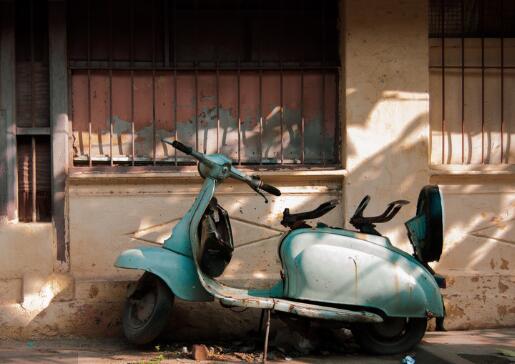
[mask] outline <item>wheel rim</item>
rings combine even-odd
[[[154,286],[150,288],[137,297],[135,299],[134,297],[129,299],[130,307],[129,306],[130,312],[129,317],[131,326],[136,328],[144,326],[148,322],[152,316],[155,310],[157,301],[157,292]]]

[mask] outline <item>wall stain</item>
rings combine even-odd
[[[448,304],[446,307],[446,314],[453,317],[458,318],[463,318],[465,315],[466,317],[465,312],[462,308],[457,305],[452,304]]]
[[[501,257],[501,262],[500,269],[504,270],[508,270],[509,268],[509,261],[502,258]]]
[[[92,285],[89,290],[89,294],[88,294],[90,298],[93,298],[97,296],[99,292],[98,286],[97,288],[95,285]]]
[[[507,291],[509,287],[501,282],[499,280],[498,286],[500,293],[503,293]]]

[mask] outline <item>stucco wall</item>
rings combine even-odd
[[[370,213],[382,211],[388,201],[404,198],[412,201],[391,223],[380,226],[380,231],[389,236],[394,244],[411,252],[402,222],[415,214],[418,191],[425,183],[439,184],[444,196],[445,206],[445,236],[443,257],[433,267],[448,278],[449,287],[443,291],[448,313],[447,327],[461,329],[515,324],[515,233],[514,228],[515,200],[515,177],[512,170],[501,165],[474,170],[474,165],[456,169],[452,166],[431,166],[429,162],[429,94],[427,5],[426,1],[368,1],[366,6],[360,1],[347,0],[345,8],[345,86],[346,98],[347,162],[348,176],[345,180],[346,213],[353,210],[364,194],[373,196],[369,208]]]
[[[382,211],[388,202],[401,198],[413,201],[390,223],[379,226],[379,230],[390,238],[395,245],[411,252],[403,224],[415,211],[415,202],[420,188],[427,183],[439,183],[444,194],[446,214],[445,245],[444,256],[433,268],[447,276],[449,287],[443,291],[448,309],[448,329],[515,325],[515,238],[514,234],[515,198],[515,178],[512,172],[487,171],[474,174],[430,167],[428,154],[429,124],[427,6],[425,1],[347,0],[342,7],[342,58],[344,62],[341,86],[341,120],[344,132],[344,166],[348,172],[312,173],[287,172],[265,173],[265,179],[280,187],[284,194],[267,204],[240,183],[226,183],[220,188],[219,199],[232,216],[237,249],[223,279],[232,284],[266,286],[279,277],[279,264],[276,254],[278,237],[284,228],[278,224],[283,208],[308,209],[332,198],[343,199],[343,204],[321,220],[330,224],[342,226],[365,194],[373,196],[366,213],[374,214]],[[126,289],[140,273],[115,269],[112,263],[121,250],[137,245],[160,244],[192,201],[201,184],[195,173],[126,175],[113,173],[108,175],[75,175],[67,181],[67,226],[69,237],[69,266],[56,264],[52,224],[0,224],[0,336],[24,337],[56,334],[120,335],[121,310]],[[217,303],[189,304],[177,302],[173,333],[198,338],[209,334],[215,328],[218,334],[243,332],[257,325],[259,312],[250,310],[238,315],[228,310],[221,310]]]

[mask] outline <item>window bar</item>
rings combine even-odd
[[[156,19],[155,15],[156,5],[154,0],[152,3],[152,14],[151,18],[152,26],[151,25],[152,31],[152,136],[152,149],[153,147],[152,156],[152,162],[155,167],[156,163],[156,103],[155,82],[155,78],[156,46],[156,31],[155,27]]]
[[[465,120],[465,58],[465,21],[464,12],[465,14],[464,5],[464,0],[461,0],[461,34],[461,144],[462,164],[466,163],[465,162],[465,132],[464,128]]]
[[[219,83],[219,64],[220,60],[219,53],[219,37],[217,37],[215,44],[216,69],[216,116],[217,120],[216,133],[216,137],[217,153],[220,153],[220,143],[219,139],[220,127],[220,112]],[[219,5],[220,1],[217,1],[216,4]]]
[[[37,203],[36,196],[37,198],[36,175],[36,141],[35,136],[32,136],[31,140],[32,156],[32,187],[33,185],[32,194],[32,222],[36,222],[37,218],[37,211],[36,207]]]
[[[237,72],[237,111],[238,133],[238,165],[241,165],[241,131],[242,133],[241,126],[242,122],[241,121],[241,107],[240,103],[241,91],[240,85],[241,67],[242,37],[239,38],[238,47]],[[238,2],[239,6],[238,5],[238,10],[240,22],[242,25],[244,22],[242,12],[241,2]]]
[[[259,111],[258,109],[259,117],[259,165],[263,165],[263,119],[262,114],[263,116],[262,97],[262,40],[260,34],[258,44],[258,60],[259,70],[258,74],[259,80]],[[260,2],[259,20],[262,20],[262,0]]]
[[[283,137],[284,129],[283,131],[284,125],[284,111],[283,88],[283,56],[282,47],[279,47],[279,52],[280,74],[280,164],[283,165],[284,163]],[[281,44],[284,44],[284,21],[283,17],[284,7],[284,1],[282,0],[280,2],[280,34],[279,39]]]
[[[163,30],[164,35],[163,39],[164,59],[163,64],[164,62],[164,66],[169,67],[170,65],[170,50],[169,17],[168,19],[169,12],[168,1],[163,1],[163,26],[164,32]]]
[[[326,61],[326,42],[325,21],[326,3],[324,0],[322,3],[322,17],[321,21],[322,41],[322,62],[323,66],[322,75],[322,121],[320,127],[320,134],[321,144],[320,142],[322,163],[324,167],[326,164],[325,148],[324,137],[324,132],[326,117],[326,106],[325,108],[326,92],[325,88],[326,86],[326,73],[325,69]]]
[[[305,52],[305,48],[303,44],[302,48],[301,69],[300,73],[301,91],[300,100],[301,126],[300,124],[301,140],[301,163],[304,164],[305,162],[305,129],[304,106],[304,74]],[[301,0],[301,18],[304,24],[305,12],[305,7],[304,0]],[[304,28],[302,28],[302,36],[305,33]]]
[[[301,74],[301,98],[300,102],[301,116],[301,163],[304,164],[305,162],[305,127],[304,106],[304,72],[302,69]]]
[[[484,41],[484,33],[485,29],[484,18],[484,0],[481,0],[480,5],[481,6],[480,11],[481,36],[481,138],[482,142],[481,153],[481,164],[485,163],[484,153],[485,145],[484,136],[485,112],[485,64]]]
[[[33,10],[34,4],[32,0],[29,2],[30,22],[29,28],[30,48],[30,86],[31,90],[30,95],[30,112],[31,122],[32,128],[36,126],[35,120],[34,103],[35,86],[34,83],[34,8]],[[32,186],[32,222],[36,222],[37,218],[36,203],[37,188],[36,183],[36,145],[35,136],[31,136],[32,170],[32,178],[31,182]]]
[[[199,150],[199,129],[198,106],[198,60],[195,53],[195,59],[193,60],[194,72],[194,89],[195,95],[194,99],[195,125],[196,130],[195,135],[195,140],[196,150]],[[195,1],[195,20],[198,21],[199,17],[199,5],[198,1]],[[196,45],[196,50],[198,45],[198,28],[195,28],[194,40]],[[203,151],[206,155],[206,143],[204,143]]]
[[[220,144],[219,140],[220,126],[220,117],[219,96],[219,75],[218,62],[217,60],[216,80],[216,100],[217,124],[217,132],[216,136],[217,144],[217,153],[220,153]]]
[[[339,103],[340,77],[340,73],[337,71],[335,75],[335,95],[337,95],[335,101],[336,105],[335,106],[335,131],[336,135],[334,141],[334,153],[333,151],[334,164],[339,162],[343,165],[344,161],[342,159],[342,153],[341,149],[342,141],[342,134],[341,125],[339,120],[339,116],[338,107]]]
[[[196,150],[200,149],[199,148],[199,128],[198,107],[198,77],[197,62],[195,59],[194,82],[194,88],[195,94],[194,101],[195,105],[194,106],[195,114],[194,119],[195,117],[196,138]],[[207,143],[204,143],[203,150],[204,154],[206,154]]]
[[[442,106],[441,104],[442,112],[441,126],[442,138],[442,164],[445,164],[445,0],[441,0],[441,63],[442,85],[441,100]]]
[[[237,80],[237,108],[238,130],[238,165],[241,165],[241,123],[241,104],[240,95],[241,91],[240,84],[240,68],[239,61],[238,59]]]
[[[321,153],[322,163],[324,167],[326,165],[324,135],[324,131],[326,115],[325,101],[326,97],[326,75],[325,71],[326,70],[322,71],[322,91],[321,89],[322,97],[322,109],[321,122],[322,120],[320,127],[321,128],[320,132],[320,136],[321,144],[320,142],[321,149]]]
[[[109,153],[110,166],[114,166],[113,159],[113,128],[112,91],[112,68],[113,46],[113,0],[110,0],[109,3],[109,57],[108,61],[109,63],[109,71],[108,75],[109,79],[109,126]]]
[[[280,77],[280,129],[280,155],[281,165],[284,164],[284,149],[283,145],[284,123],[284,110],[283,89],[283,71],[282,66],[281,64]]]
[[[89,167],[92,167],[92,126],[91,103],[91,42],[91,0],[88,0],[87,3],[87,77],[88,99],[88,159]]]
[[[173,0],[173,22],[172,26],[173,32],[173,38],[172,36],[173,42],[172,48],[173,54],[173,61],[174,83],[174,111],[173,109],[174,115],[174,127],[175,125],[174,134],[174,140],[178,140],[178,132],[177,109],[177,103],[178,99],[177,94],[177,65],[176,48],[177,50],[176,43],[177,39],[176,38],[176,30],[177,32],[176,23],[176,14],[177,10],[176,5],[177,0]],[[177,149],[173,148],[174,152],[174,158],[175,166],[178,166]]]
[[[263,145],[262,141],[263,131],[263,127],[262,106],[262,70],[259,70],[259,111],[258,109],[259,115],[259,164],[262,165],[263,163]]]
[[[110,143],[109,147],[110,151],[110,156],[109,161],[110,159],[110,165],[112,166],[114,165],[113,158],[113,142],[112,144],[113,136],[113,131],[112,102],[112,70],[109,70],[109,116],[110,136]]]
[[[505,163],[504,158],[504,139],[503,141],[504,135],[504,10],[504,4],[503,0],[500,0],[500,7],[501,15],[500,13],[501,21],[501,36],[500,41],[501,45],[500,54],[500,89],[501,93],[500,102],[501,113],[500,118],[501,116],[500,135],[500,148],[501,146],[500,162],[501,164]]]
[[[133,67],[134,63],[134,18],[135,4],[134,0],[131,0],[130,5],[129,3],[130,9],[130,53],[129,57],[130,61],[131,93],[131,141],[131,165],[134,166],[135,164],[135,128],[134,93],[134,71]]]

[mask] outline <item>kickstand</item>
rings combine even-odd
[[[270,313],[270,309],[267,309],[266,311],[267,317],[265,333],[264,349],[263,358],[263,363],[266,364],[267,362],[268,343],[270,327],[270,318],[271,314]]]

